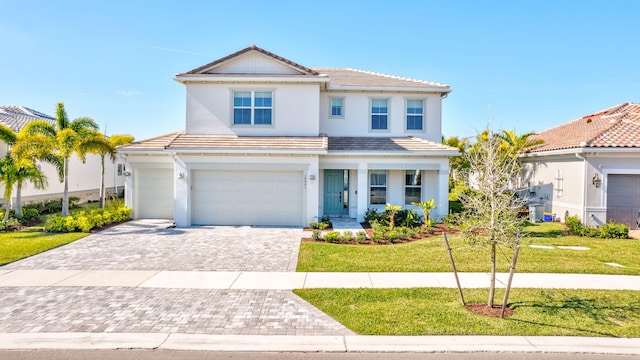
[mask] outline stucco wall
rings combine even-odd
[[[441,99],[440,94],[394,93],[327,91],[320,93],[320,132],[333,136],[392,136],[396,137],[415,136],[441,143]],[[389,110],[388,130],[384,131],[376,130],[370,130],[370,99],[389,99]],[[406,131],[406,103],[407,99],[424,99],[424,122],[422,131]],[[330,97],[344,97],[344,118],[330,118]]]
[[[298,84],[294,85],[282,84],[187,84],[186,89],[186,133],[191,134],[212,134],[250,136],[318,136],[319,132],[318,118],[319,106],[319,84]],[[245,125],[241,126],[233,125],[233,91],[251,91],[273,91],[273,118],[272,125],[258,126]]]

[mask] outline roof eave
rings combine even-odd
[[[296,155],[319,155],[326,154],[328,151],[321,149],[263,149],[241,148],[234,149],[224,148],[218,148],[214,149],[208,148],[169,148],[165,151],[171,153],[194,154],[259,154]]]
[[[450,93],[451,89],[447,87],[429,86],[342,86],[337,84],[333,84],[329,83],[327,86],[327,90],[357,91],[383,91],[406,92],[423,92],[444,93],[442,94]]]
[[[408,150],[404,151],[381,151],[359,150],[329,150],[327,155],[355,155],[378,156],[414,156],[418,157],[422,156],[433,157],[449,157],[456,156],[460,155],[459,152],[455,152],[439,150],[434,150],[412,151]]]
[[[276,82],[280,83],[284,82],[307,83],[325,83],[329,81],[329,79],[325,77],[310,75],[275,75],[265,74],[245,76],[236,76],[230,75],[221,76],[216,74],[204,75],[199,74],[195,75],[183,74],[179,74],[174,77],[174,81],[184,84],[193,83],[203,83],[218,82],[222,83],[229,82]]]

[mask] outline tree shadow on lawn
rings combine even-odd
[[[509,305],[514,310],[520,309],[533,308],[536,312],[540,312],[558,319],[571,317],[579,322],[581,318],[585,321],[584,328],[538,322],[536,321],[511,318],[512,321],[539,326],[577,331],[586,335],[590,335],[612,337],[621,337],[618,335],[603,331],[594,330],[592,326],[595,324],[605,326],[621,326],[625,320],[633,321],[633,318],[629,319],[624,314],[628,313],[635,314],[640,314],[640,301],[624,304],[611,304],[603,305],[604,301],[593,298],[583,298],[574,296],[563,299],[554,299],[554,294],[544,294],[549,298],[549,302],[516,302]]]

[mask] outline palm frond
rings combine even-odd
[[[13,145],[16,141],[17,139],[17,135],[15,131],[11,128],[3,124],[0,124],[0,139],[9,145]]]

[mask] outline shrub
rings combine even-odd
[[[355,238],[358,243],[362,243],[366,242],[367,238],[367,236],[366,232],[362,231],[358,231],[356,234]]]
[[[312,232],[312,239],[317,240],[321,239],[321,231],[316,229],[315,228]]]
[[[328,224],[323,222],[312,222],[308,225],[313,229],[324,230],[328,228]]]
[[[603,238],[607,238],[628,239],[629,237],[629,227],[623,224],[618,224],[611,222],[609,222],[604,225],[598,228],[598,237]]]
[[[345,230],[340,236],[338,240],[342,243],[346,243],[353,240],[354,238],[353,232],[348,230]]]
[[[364,221],[370,224],[371,224],[375,221],[381,222],[382,214],[378,213],[378,211],[377,210],[373,208],[369,208],[365,213],[364,217]]]
[[[107,224],[122,222],[130,218],[131,209],[124,207],[112,207],[114,208],[96,209],[89,211],[81,211],[65,217],[58,215],[49,216],[44,226],[44,230],[48,232],[72,232],[78,230],[84,232],[88,232],[93,229],[101,227]]]
[[[340,236],[340,232],[336,231],[330,231],[332,232],[327,232],[324,236],[324,240],[327,242],[337,242],[337,241]]]
[[[65,232],[69,232],[69,231],[66,226],[65,222],[65,218],[59,215],[55,215],[48,217],[43,227],[44,231],[49,232],[56,232],[60,233]]]
[[[21,219],[19,219],[19,222],[24,225],[25,224],[30,224],[40,219],[40,212],[38,209],[34,208],[23,208],[23,213]]]
[[[394,216],[395,226],[415,227],[422,223],[422,216],[418,214],[417,210],[411,209],[404,209],[402,210],[398,210]]]
[[[584,227],[577,216],[567,216],[565,219],[565,224],[569,230],[570,233],[577,236],[581,236],[583,227]]]
[[[11,230],[15,229],[18,225],[19,223],[17,219],[13,218],[10,217],[7,221],[0,221],[0,231],[4,231]]]

